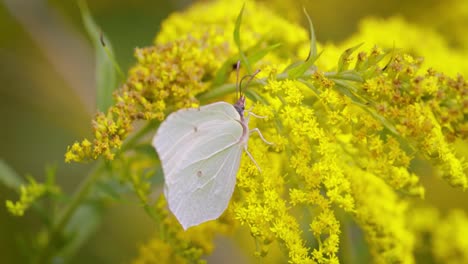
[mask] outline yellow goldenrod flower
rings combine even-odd
[[[37,183],[35,179],[31,177],[28,177],[29,184],[20,186],[20,199],[15,202],[8,200],[6,202],[6,207],[10,213],[16,216],[23,216],[26,210],[30,207],[40,198],[47,194],[55,194],[60,191],[57,186],[52,186],[47,184]]]
[[[270,147],[255,135],[250,136],[248,148],[256,163],[243,153],[232,202],[221,218],[184,231],[168,211],[162,198],[155,204],[154,215],[159,225],[155,238],[141,248],[141,254],[134,263],[150,263],[161,251],[161,262],[195,262],[213,250],[213,236],[218,233],[228,234],[242,226],[246,228],[256,245],[254,256],[267,259],[271,249],[278,245],[285,249],[288,263],[338,263],[344,227],[341,215],[353,218],[362,231],[374,263],[415,263],[413,252],[419,234],[408,226],[408,207],[412,206],[403,194],[423,198],[426,192],[411,164],[416,159],[424,159],[438,169],[448,184],[464,189],[468,187],[465,162],[454,149],[453,141],[467,139],[468,83],[462,76],[450,77],[425,66],[420,55],[430,56],[429,51],[413,52],[428,32],[410,26],[407,31],[401,29],[409,25],[401,19],[393,19],[386,23],[370,20],[364,23],[361,32],[349,41],[364,40],[372,42],[372,47],[317,45],[324,52],[315,64],[294,77],[290,68],[299,72],[304,64],[293,64],[310,44],[305,30],[278,17],[261,4],[246,1],[240,32],[241,52],[233,36],[237,15],[244,1],[221,0],[210,3],[198,3],[188,10],[171,15],[164,23],[152,46],[135,50],[136,64],[130,69],[127,80],[114,95],[116,103],[105,113],[98,113],[93,121],[94,139],[72,144],[65,155],[66,161],[82,161],[103,156],[107,160],[118,159],[115,164],[123,179],[131,183],[141,201],[147,206],[150,187],[147,179],[155,172],[150,169],[159,166],[156,157],[127,151],[124,157],[118,155],[125,150],[125,142],[137,121],[162,121],[168,113],[181,108],[196,107],[207,101],[220,100],[235,87],[231,64],[241,55],[253,60],[252,65],[241,65],[241,74],[249,73],[248,66],[263,70],[244,92],[249,97],[246,108],[263,117],[250,116],[250,126],[260,128],[265,138],[274,142]],[[395,42],[383,43],[382,48],[374,45],[382,34],[400,36],[404,50],[390,49]],[[438,56],[447,51],[447,47],[437,39],[438,35],[430,35]],[[442,259],[449,259],[450,249],[441,247],[437,254]],[[450,66],[442,67],[441,60],[432,65],[451,73]],[[461,61],[452,53],[454,63],[461,66]],[[389,28],[387,32],[376,26]],[[266,48],[269,52],[259,56]]]

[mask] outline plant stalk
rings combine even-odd
[[[42,264],[50,263],[50,259],[52,256],[52,251],[57,240],[63,232],[64,229],[74,214],[77,209],[90,192],[91,188],[97,180],[101,174],[102,170],[106,168],[106,161],[101,158],[95,165],[80,185],[78,189],[73,196],[71,202],[65,209],[51,229],[48,239],[44,247],[37,260],[37,263]],[[131,148],[143,137],[159,123],[154,121],[149,121],[145,126],[125,141],[117,152],[117,154],[120,154]]]

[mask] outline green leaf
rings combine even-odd
[[[244,3],[238,16],[237,17],[235,25],[234,34],[233,32],[234,37],[234,41],[238,49],[241,62],[241,63],[247,70],[247,74],[252,74],[252,69],[250,64],[245,54],[242,49],[241,41],[240,36],[240,28],[242,20],[243,12],[245,7],[245,3]]]
[[[317,48],[316,37],[312,21],[308,13],[305,8],[303,10],[306,17],[308,21],[309,26],[310,40],[310,49],[308,59],[307,57],[306,61],[317,56]]]
[[[229,74],[231,73],[233,69],[232,68],[235,63],[236,63],[238,56],[239,55],[235,55],[235,56],[228,58],[219,69],[216,73],[211,84],[211,88],[216,87],[225,83],[228,78]]]
[[[348,70],[346,71],[339,72],[337,73],[332,75],[326,76],[328,77],[335,80],[336,79],[352,81],[359,82],[364,82],[364,78],[362,77],[360,73],[354,70]]]
[[[294,79],[298,78],[304,74],[310,67],[314,65],[315,62],[320,56],[323,51],[319,54],[317,54],[317,46],[315,32],[313,26],[312,21],[305,8],[303,10],[305,14],[308,21],[310,34],[310,48],[308,56],[304,62],[294,63],[287,67],[285,71],[288,73],[289,78]]]
[[[247,89],[245,92],[245,96],[250,100],[254,102],[259,102],[264,105],[270,105],[270,102],[264,98],[264,97],[257,93],[253,90],[251,89]]]
[[[113,104],[113,99],[112,94],[117,85],[116,70],[120,71],[117,65],[113,59],[114,57],[110,41],[106,38],[98,26],[93,19],[90,13],[85,0],[79,0],[78,5],[81,13],[84,26],[93,44],[94,48],[96,63],[96,86],[97,90],[96,93],[97,107],[99,111],[104,112]]]
[[[103,214],[103,206],[97,203],[81,205],[76,211],[73,216],[70,220],[65,229],[66,237],[65,243],[65,247],[60,251],[60,256],[67,260],[72,260],[76,253],[97,229],[101,221]]]
[[[118,179],[105,179],[107,180],[100,181],[95,184],[96,192],[96,198],[99,199],[104,200],[109,199],[114,201],[121,202],[123,201],[123,195],[130,193],[131,189],[127,186],[122,184]]]
[[[22,178],[4,161],[0,159],[0,183],[1,183],[7,187],[14,190],[18,190],[19,189],[20,185],[24,184],[24,182]]]
[[[390,57],[388,61],[382,69],[384,72],[388,67],[393,62],[395,54],[395,50],[394,46],[391,50],[387,51],[386,50],[386,55],[390,55]]]
[[[380,62],[387,56],[390,54],[393,54],[394,49],[384,49],[381,54],[372,56],[372,54],[370,55],[368,59],[369,59],[369,65],[373,66]]]
[[[372,75],[376,70],[380,68],[379,63],[386,57],[393,54],[393,50],[383,50],[382,54],[376,55],[371,53],[367,56],[365,60],[361,61],[358,61],[355,66],[355,70],[361,72],[362,75],[367,77],[372,76]],[[390,61],[386,63],[388,64],[392,60],[393,56],[391,56]],[[384,69],[387,67],[385,66],[382,68]]]
[[[305,62],[301,61],[298,61],[294,62],[287,66],[282,72],[282,73],[286,73],[290,71],[290,70],[295,68],[303,64]]]
[[[365,43],[361,43],[357,45],[347,49],[342,53],[339,59],[338,64],[337,72],[341,72],[348,69],[349,63],[349,58],[353,52],[363,45]]]
[[[236,19],[235,27],[233,35],[235,44],[236,44],[239,49],[239,51],[241,46],[240,33],[240,27],[242,19],[243,12],[245,7],[245,3],[244,3],[239,14],[238,15]]]
[[[362,107],[366,107],[367,101],[363,98],[359,96],[358,90],[355,86],[348,82],[340,80],[334,80],[336,89],[342,94],[346,95],[348,97],[356,104]]]
[[[301,63],[297,66],[292,68],[287,71],[289,78],[294,79],[296,79],[302,76],[307,70],[313,66],[316,60],[320,57],[323,52],[323,49],[318,55],[314,57],[310,57],[307,61]]]
[[[281,43],[275,43],[277,44],[270,45],[264,48],[256,50],[253,51],[251,55],[248,56],[248,61],[252,64],[254,64],[264,58],[268,53],[277,48],[281,46]]]

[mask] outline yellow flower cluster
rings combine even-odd
[[[374,106],[379,115],[391,122],[398,134],[408,140],[420,153],[433,160],[435,164],[440,164],[443,177],[453,186],[467,188],[468,182],[465,174],[463,161],[457,157],[449,143],[458,138],[466,139],[468,135],[467,130],[468,123],[464,117],[468,110],[468,83],[459,75],[455,80],[429,69],[425,74],[420,72],[420,60],[416,60],[407,55],[403,56],[397,55],[388,66],[387,71],[383,74],[367,80],[363,87],[364,94]],[[403,162],[408,167],[408,157]]]
[[[309,250],[306,246],[301,234],[298,221],[292,215],[284,198],[285,192],[284,172],[282,172],[280,156],[269,153],[266,145],[259,138],[252,138],[249,144],[251,153],[262,170],[261,174],[255,165],[250,161],[248,156],[244,154],[242,164],[239,172],[237,176],[237,188],[239,191],[234,199],[237,200],[233,205],[233,210],[237,219],[241,224],[249,227],[251,236],[255,239],[257,246],[256,256],[260,257],[264,257],[268,254],[270,246],[275,239],[279,239],[287,247],[290,262],[295,263],[307,263],[312,260],[308,254]]]
[[[98,113],[93,123],[94,140],[85,139],[68,147],[65,157],[65,162],[78,161],[84,161],[102,156],[111,161],[115,155],[115,149],[119,149],[126,138],[132,130],[132,123],[137,120],[163,120],[166,113],[180,108],[198,106],[198,100],[194,97],[208,88],[208,83],[204,80],[211,80],[226,59],[238,52],[233,38],[234,22],[244,1],[219,1],[210,5],[196,4],[188,11],[183,14],[174,14],[164,22],[160,32],[155,40],[155,46],[135,50],[135,56],[138,63],[130,69],[127,81],[114,95],[115,105],[111,106],[107,113]],[[248,49],[254,47],[268,46],[273,44],[284,43],[294,50],[298,50],[307,38],[306,31],[277,17],[266,9],[258,9],[253,2],[247,2],[245,11],[241,39],[243,48]],[[282,54],[279,52],[269,56],[270,60],[277,61]],[[229,4],[232,8],[225,8]],[[257,10],[264,10],[258,14]],[[191,22],[197,21],[196,25]]]
[[[356,201],[356,208],[355,217],[362,229],[365,237],[367,241],[367,245],[375,263],[414,263],[413,253],[414,241],[414,237],[406,225],[405,216],[407,208],[407,204],[401,200],[395,192],[381,179],[363,170],[358,171],[354,170],[348,173],[352,178],[353,195]]]
[[[268,117],[273,117],[279,123],[278,127],[273,127],[271,122],[252,120],[251,125],[260,127],[267,138],[278,139],[280,147],[274,146],[270,148],[281,153],[270,152],[262,141],[252,136],[249,143],[252,154],[262,170],[261,174],[246,156],[238,174],[237,186],[241,197],[234,205],[237,219],[242,223],[249,226],[251,234],[261,246],[256,254],[263,257],[267,252],[271,243],[276,240],[288,248],[289,263],[337,263],[340,237],[340,225],[332,208],[338,206],[349,212],[354,211],[354,200],[351,194],[350,182],[344,173],[342,163],[337,158],[344,154],[337,143],[335,135],[322,126],[316,118],[320,115],[302,102],[306,100],[310,101],[315,96],[302,82],[290,80],[279,81],[272,78],[262,89],[261,94],[268,101],[268,105],[255,105],[254,111]],[[294,215],[298,208],[311,211],[313,216],[309,223],[311,233],[318,242],[319,246],[313,249],[305,243],[299,221]],[[340,96],[329,91],[329,99]],[[265,74],[277,71],[271,68]],[[330,84],[326,79],[322,78],[323,83]],[[324,104],[315,98],[318,104]]]
[[[414,263],[413,251],[418,240],[413,229],[408,229],[406,217],[409,205],[400,194],[424,197],[424,190],[411,166],[415,156],[427,159],[440,169],[449,184],[464,188],[468,186],[464,162],[453,150],[453,141],[467,138],[468,86],[462,76],[452,78],[433,70],[422,70],[422,61],[403,52],[372,47],[368,52],[328,46],[316,65],[297,78],[287,73],[290,60],[299,57],[309,44],[305,30],[276,16],[260,4],[248,1],[245,6],[240,34],[243,51],[248,57],[258,51],[277,43],[282,44],[253,66],[263,69],[246,93],[254,102],[248,101],[247,109],[253,104],[252,112],[265,118],[251,117],[249,126],[260,128],[265,138],[275,143],[269,147],[256,134],[249,138],[249,150],[259,167],[244,153],[232,202],[222,218],[184,231],[168,211],[162,198],[156,204],[153,216],[159,224],[156,237],[142,247],[135,263],[171,262],[182,263],[198,263],[201,256],[212,252],[214,234],[233,232],[239,224],[247,228],[256,245],[255,257],[268,259],[271,250],[277,246],[285,249],[288,263],[338,263],[344,227],[342,215],[350,216],[363,231],[370,252],[375,263]],[[197,96],[218,88],[228,82],[227,77],[219,83],[220,69],[228,71],[220,74],[229,75],[232,68],[224,66],[239,58],[238,49],[233,37],[235,22],[243,1],[220,0],[209,4],[199,3],[184,12],[171,15],[163,24],[154,46],[135,50],[137,64],[130,70],[128,80],[115,94],[115,103],[106,114],[98,114],[93,124],[95,139],[73,144],[66,153],[66,161],[79,161],[104,157],[111,160],[131,131],[135,120],[163,120],[167,114],[180,108],[198,105]],[[157,165],[156,159],[128,155],[116,169],[129,170],[128,178],[142,202],[146,205],[149,189],[145,169]],[[437,254],[446,259],[451,250],[443,248]],[[222,98],[207,97],[206,101]]]
[[[300,27],[279,17],[261,4],[252,1],[230,0],[221,0],[206,4],[195,4],[188,11],[181,13],[175,13],[165,20],[160,31],[157,36],[155,42],[158,43],[164,43],[176,40],[184,36],[188,35],[196,39],[204,40],[207,46],[203,47],[212,49],[214,53],[213,60],[222,64],[223,60],[220,60],[219,54],[224,55],[226,49],[230,55],[237,53],[237,48],[234,42],[233,34],[235,27],[235,20],[245,2],[245,7],[242,18],[241,31],[240,37],[243,49],[248,50],[254,46],[259,45],[277,44],[286,45],[287,49],[282,49],[278,52],[272,53],[272,57],[280,57],[289,56],[290,52],[296,52],[307,43],[307,31]],[[223,49],[220,53],[219,49]]]
[[[103,156],[107,159],[112,160],[115,154],[115,149],[120,148],[123,142],[132,130],[133,123],[137,120],[163,120],[167,111],[172,111],[179,108],[197,106],[197,101],[194,96],[205,90],[207,86],[203,81],[206,76],[214,71],[219,64],[214,58],[214,54],[211,49],[203,49],[204,44],[202,40],[191,38],[180,40],[145,48],[136,49],[135,54],[138,63],[130,69],[127,81],[114,95],[115,104],[109,108],[107,114],[99,113],[93,122],[94,139],[92,143],[86,139],[79,143],[75,143],[70,147],[65,155],[66,162],[93,159]]]
[[[262,174],[258,173],[253,165],[244,163],[238,175],[238,189],[242,191],[242,200],[235,203],[234,210],[240,222],[248,225],[254,238],[263,246],[258,254],[264,255],[272,238],[276,238],[288,248],[290,263],[319,262],[337,262],[341,229],[333,209],[337,205],[356,217],[362,228],[370,233],[367,238],[374,248],[375,259],[384,262],[392,260],[412,262],[412,236],[404,225],[405,206],[400,202],[390,186],[398,190],[404,190],[409,194],[423,196],[424,190],[419,184],[419,178],[408,170],[412,158],[401,148],[399,142],[391,135],[381,136],[384,126],[377,117],[363,110],[349,98],[337,92],[334,82],[318,71],[309,77],[308,82],[288,80],[280,81],[275,79],[271,73],[279,72],[271,67],[263,74],[269,80],[260,93],[267,101],[267,105],[257,105],[253,108],[269,119],[273,117],[279,124],[276,129],[261,123],[253,123],[253,126],[260,126],[268,138],[280,139],[281,144],[277,151],[284,150],[281,156],[269,153],[261,141],[251,138],[250,143],[253,155],[262,168]],[[311,250],[303,241],[294,212],[289,206],[311,209],[314,215],[311,220],[310,228],[319,246]],[[375,204],[374,199],[380,199],[385,209],[380,209]],[[378,191],[387,188],[388,196],[381,196]],[[397,217],[393,224],[387,224],[388,217]],[[289,189],[289,199],[284,193],[285,184]],[[271,163],[283,165],[271,170]],[[370,185],[369,180],[378,182]],[[369,179],[362,179],[364,173]],[[265,197],[273,197],[272,201]]]
[[[20,197],[19,201],[14,202],[9,200],[6,201],[6,207],[10,213],[16,216],[23,216],[26,210],[31,207],[33,203],[34,203],[40,198],[47,194],[58,193],[59,191],[58,187],[47,184],[37,183],[34,178],[28,177],[29,184],[25,185],[21,185],[19,190],[20,192]]]

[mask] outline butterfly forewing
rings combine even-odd
[[[187,228],[218,217],[226,209],[234,188],[236,176],[239,166],[242,147],[239,141],[244,132],[240,120],[240,116],[233,106],[223,101],[198,108],[180,110],[170,115],[161,125],[152,143],[157,151],[161,161],[165,178],[165,194],[170,208],[184,228]]]

